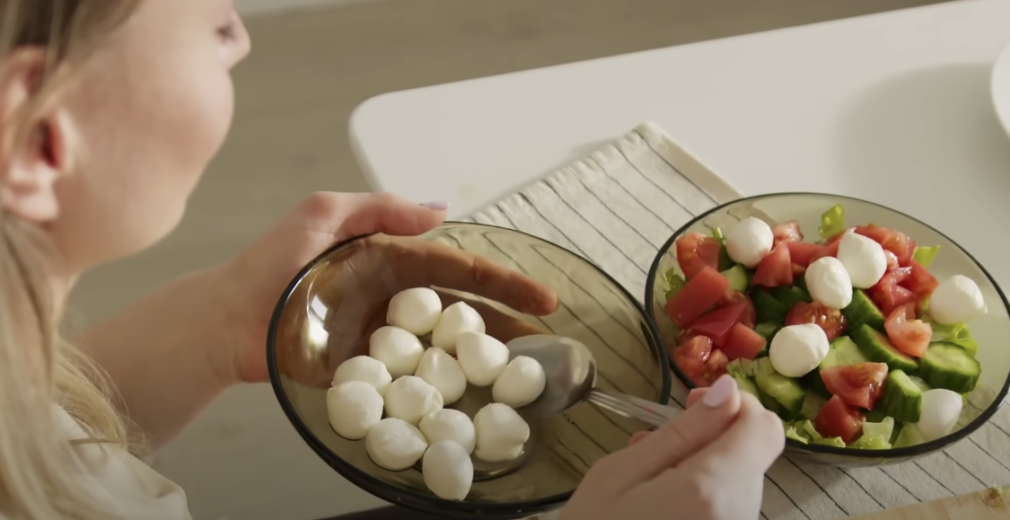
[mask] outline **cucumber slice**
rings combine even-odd
[[[922,390],[903,370],[894,370],[889,373],[884,389],[884,394],[877,409],[892,417],[899,422],[908,422],[915,423],[920,420],[922,411]]]
[[[784,323],[786,316],[790,309],[782,304],[770,294],[762,289],[755,289],[752,293],[751,297],[754,304],[758,323],[766,323],[780,326]]]
[[[827,401],[826,399],[813,392],[807,392],[799,415],[805,419],[814,420]]]
[[[803,377],[802,381],[805,386],[813,390],[818,394],[829,399],[830,395],[820,375],[820,370],[841,366],[846,366],[869,361],[855,343],[847,336],[841,336],[832,341],[828,354],[818,366],[818,370],[810,373]]]
[[[923,357],[921,372],[924,380],[934,388],[944,388],[958,393],[965,394],[974,390],[979,378],[981,371],[980,363],[966,351],[959,346],[943,343],[938,343],[930,346]]]
[[[893,445],[893,448],[901,448],[913,446],[921,444],[926,441],[915,425],[911,423],[906,423],[902,428],[898,436]]]
[[[924,380],[917,376],[909,375],[909,379],[923,392],[927,391],[933,388],[924,381]]]
[[[863,290],[859,289],[855,289],[851,303],[846,308],[842,309],[842,313],[848,321],[850,329],[854,329],[866,323],[876,330],[883,332],[884,330],[885,316],[877,307]]]
[[[739,265],[734,265],[721,273],[730,281],[730,289],[740,292],[746,292],[746,291],[750,284],[751,276],[743,266]]]
[[[781,409],[779,413],[780,417],[784,415],[788,418],[794,417],[801,411],[805,397],[805,392],[797,380],[779,374],[774,369],[769,358],[760,358],[757,362],[755,381],[759,390],[780,405]]]
[[[873,362],[886,363],[890,370],[902,370],[906,372],[915,372],[918,368],[918,364],[915,359],[900,352],[892,345],[887,337],[867,324],[863,324],[852,331],[852,338],[866,357]]]
[[[792,309],[796,303],[803,302],[811,302],[812,300],[809,294],[804,288],[794,286],[787,286],[777,287],[771,290],[771,295],[788,310]]]

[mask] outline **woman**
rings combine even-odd
[[[233,99],[229,70],[249,52],[249,39],[229,0],[0,0],[0,371],[0,518],[24,520],[79,519],[189,519],[184,493],[133,456],[169,441],[216,396],[232,385],[267,380],[263,344],[270,311],[285,284],[306,263],[337,241],[366,234],[417,235],[439,224],[445,216],[446,203],[419,205],[386,195],[320,193],[311,196],[235,261],[178,279],[69,342],[61,339],[56,329],[67,295],[78,276],[96,265],[136,253],[165,236],[179,222],[188,196],[224,139],[231,122]],[[653,518],[728,519],[756,518],[760,502],[763,473],[782,449],[781,423],[727,378],[691,400],[699,404],[661,430],[636,437],[633,446],[596,464],[564,513],[569,519]],[[556,301],[550,291],[527,279],[471,258],[469,276],[457,284],[531,313],[550,313]]]

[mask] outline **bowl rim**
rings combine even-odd
[[[460,515],[472,518],[519,518],[549,510],[568,501],[575,490],[535,500],[505,504],[452,501],[390,484],[359,469],[329,449],[304,423],[284,390],[275,356],[279,321],[293,292],[313,268],[334,252],[372,235],[364,235],[338,242],[318,255],[298,272],[281,294],[272,314],[266,340],[266,354],[270,384],[285,415],[297,432],[315,453],[340,475],[367,492],[396,505],[428,513],[436,509],[443,515]],[[632,305],[644,319],[645,328],[651,336],[658,359],[662,382],[659,403],[666,405],[670,399],[672,380],[670,370],[661,369],[672,365],[655,324],[642,304],[621,284],[592,261],[562,246],[523,231],[487,224],[457,221],[445,221],[433,230],[445,226],[477,227],[517,233],[533,240],[562,250],[572,255],[609,281]],[[434,509],[420,508],[417,503],[430,504]]]
[[[646,287],[645,304],[649,311],[647,317],[658,332],[654,316],[654,285],[662,259],[674,244],[677,238],[686,233],[689,228],[712,214],[730,206],[749,201],[777,197],[831,197],[842,201],[846,200],[869,204],[915,221],[946,239],[969,258],[982,272],[995,289],[1006,311],[1010,314],[1010,302],[997,282],[985,267],[956,241],[927,223],[898,210],[867,200],[849,196],[819,192],[776,192],[744,197],[721,204],[698,215],[675,231],[663,244],[657,253],[650,267]],[[826,445],[806,444],[787,438],[786,447],[819,454],[867,458],[894,459],[919,456],[942,449],[965,439],[990,420],[1000,408],[1010,389],[1010,373],[1009,371],[995,400],[972,421],[959,430],[938,439],[909,447],[874,450],[835,447]],[[697,388],[668,355],[671,367],[679,380],[690,389]]]

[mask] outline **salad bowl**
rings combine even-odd
[[[659,333],[676,377],[689,388],[704,387],[726,372],[782,418],[787,433],[786,454],[802,460],[844,466],[870,466],[890,464],[924,456],[965,439],[992,417],[1006,397],[1010,383],[1010,305],[996,282],[980,263],[950,238],[920,220],[875,203],[842,196],[810,193],[780,193],[745,198],[716,207],[685,224],[662,246],[651,267],[645,297],[646,311]],[[855,290],[846,272],[850,294],[834,308],[823,303],[835,299],[818,276],[831,265],[840,266],[839,242],[848,233],[873,240],[888,256],[885,274],[870,286]],[[730,257],[744,258],[736,230],[733,244],[726,235],[743,221],[774,230],[766,237],[776,245],[754,265],[742,265]],[[964,323],[951,324],[945,314],[942,324],[933,317],[971,301],[951,297],[955,280],[966,280],[982,307]],[[713,283],[711,302],[705,294],[706,279]],[[801,339],[812,329],[815,337],[807,346]],[[786,258],[775,272],[772,256]]]

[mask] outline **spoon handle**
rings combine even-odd
[[[616,393],[606,393],[594,388],[587,398],[589,402],[599,407],[629,418],[639,420],[654,427],[659,427],[665,424],[671,418],[681,413],[682,410],[622,394]]]

